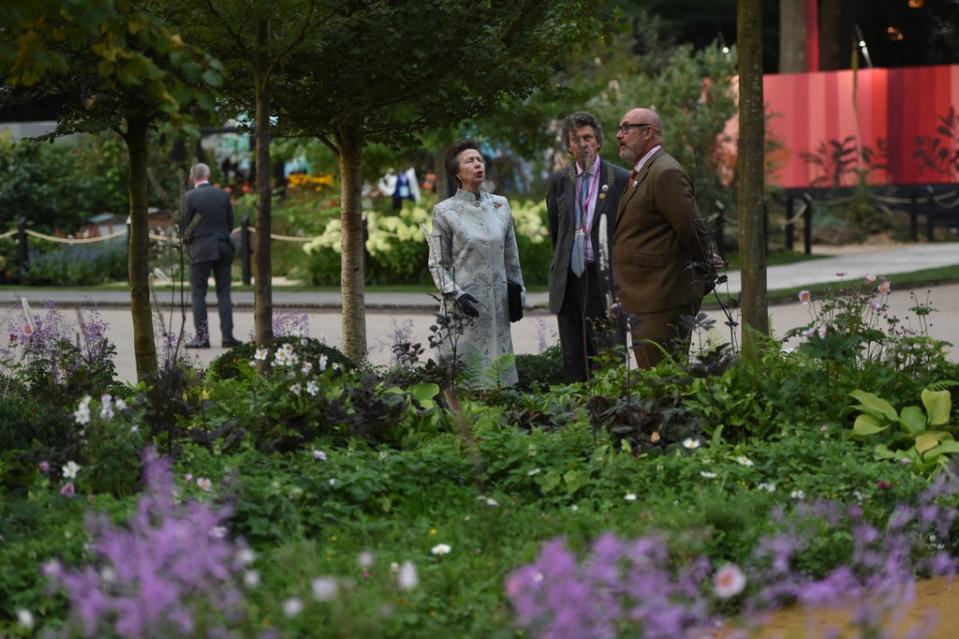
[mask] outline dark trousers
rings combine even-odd
[[[225,238],[218,241],[219,257],[216,261],[190,262],[190,284],[194,324],[198,340],[209,339],[209,331],[207,315],[206,297],[208,286],[208,279],[212,270],[215,282],[222,340],[233,339],[232,303],[231,298],[231,275],[234,252],[229,240]]]
[[[668,354],[675,357],[682,357],[689,353],[691,334],[691,328],[682,324],[681,317],[686,316],[694,317],[699,313],[700,303],[683,306],[656,313],[644,313],[636,314],[632,322],[633,347],[639,369],[649,369],[654,367]]]
[[[557,318],[564,368],[565,379],[569,383],[586,381],[593,365],[592,358],[596,356],[606,342],[603,326],[605,319],[605,310],[599,287],[595,263],[588,262],[582,277],[577,277],[572,271],[568,273],[563,303]]]

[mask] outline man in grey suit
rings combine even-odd
[[[209,276],[212,270],[215,280],[222,341],[222,347],[229,348],[241,344],[233,336],[232,305],[230,292],[232,263],[235,254],[230,238],[234,222],[233,209],[229,193],[209,183],[210,169],[206,164],[198,163],[191,168],[191,178],[195,186],[184,198],[181,230],[186,252],[190,260],[190,283],[194,324],[196,333],[195,339],[186,344],[187,348],[209,348],[209,329],[207,319],[206,297]]]
[[[611,292],[611,274],[608,260],[619,197],[625,189],[628,179],[627,171],[600,158],[599,153],[603,140],[602,124],[589,112],[574,112],[563,121],[562,139],[574,161],[571,165],[551,175],[546,199],[549,231],[554,253],[549,279],[549,310],[557,315],[566,381],[571,382],[588,381],[592,358],[613,341],[612,337],[599,329],[606,319],[607,301]]]

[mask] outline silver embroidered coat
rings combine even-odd
[[[448,300],[448,308],[462,294],[467,293],[479,300],[479,316],[465,330],[456,345],[457,358],[467,364],[474,376],[500,357],[513,352],[507,298],[507,279],[523,284],[511,209],[506,198],[483,192],[478,195],[460,189],[454,196],[439,203],[433,208],[429,264],[436,285]],[[515,365],[510,364],[499,376],[499,385],[513,385],[518,381]],[[493,379],[474,377],[473,382],[481,386],[494,386]],[[448,342],[441,350],[441,354],[450,355]]]

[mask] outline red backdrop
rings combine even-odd
[[[959,109],[959,65],[908,68],[859,70],[857,74],[858,137],[856,115],[853,105],[853,71],[766,75],[763,79],[768,115],[767,135],[783,147],[771,156],[775,169],[769,177],[772,183],[788,188],[810,187],[818,178],[822,186],[832,185],[831,161],[833,150],[830,140],[842,143],[848,136],[857,137],[868,152],[880,152],[872,167],[884,164],[886,169],[873,168],[867,176],[871,184],[926,184],[959,182],[959,173],[952,158],[959,149],[959,123],[946,135],[940,118],[948,116],[950,109]],[[948,149],[950,162],[933,159],[936,167],[930,167],[915,155],[918,149],[935,158],[936,150],[943,147]],[[824,143],[827,151],[818,154],[827,166],[818,166],[802,158],[803,152],[816,154]],[[855,163],[842,172],[842,183],[848,185],[856,181]],[[855,141],[849,141],[845,148],[855,148]],[[855,160],[858,152],[846,156]]]

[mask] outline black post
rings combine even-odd
[[[934,230],[936,206],[934,199],[932,190],[927,187],[929,194],[927,198],[926,219],[926,236],[928,242],[934,242]]]
[[[811,255],[812,249],[812,237],[813,211],[812,198],[807,194],[805,195],[806,203],[804,214],[804,254]]]
[[[794,250],[794,235],[795,225],[793,220],[794,208],[794,199],[792,193],[787,193],[786,200],[786,208],[785,212],[786,218],[786,222],[784,227],[785,237],[785,250],[791,252]]]
[[[918,197],[915,189],[913,189],[910,198],[910,237],[913,242],[917,242],[919,238],[918,233]]]
[[[21,217],[18,226],[17,232],[18,254],[18,282],[22,285],[26,284],[29,271],[28,237],[26,232],[27,228],[27,223],[26,218]]]
[[[716,200],[714,204],[716,210],[714,239],[717,251],[719,255],[724,256],[726,251],[725,250],[724,229],[725,231],[725,218],[724,205],[720,200]]]
[[[248,214],[241,219],[240,245],[242,272],[242,281],[244,285],[250,285],[251,281],[251,243],[250,220]]]

